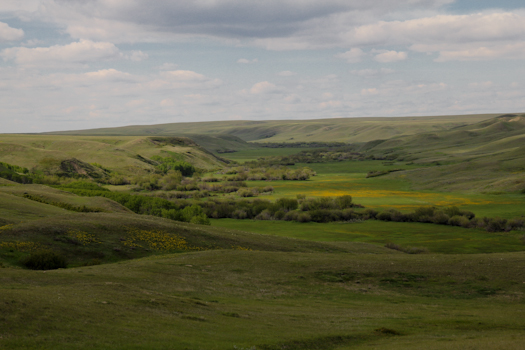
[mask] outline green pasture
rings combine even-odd
[[[259,181],[248,181],[249,186],[259,187],[269,185],[273,186],[275,192],[271,195],[265,195],[264,198],[275,199],[282,197],[294,198],[302,193],[308,197],[316,197],[350,195],[354,198],[354,202],[380,211],[392,208],[405,212],[411,211],[420,206],[456,206],[473,212],[479,217],[495,217],[512,218],[525,215],[525,194],[503,193],[496,194],[473,192],[445,192],[412,190],[410,182],[404,179],[403,175],[392,177],[387,175],[378,177],[366,178],[366,173],[371,170],[382,170],[394,168],[403,168],[408,170],[418,167],[417,165],[407,165],[395,163],[391,166],[389,162],[380,161],[352,161],[346,162],[307,164],[296,164],[297,167],[308,166],[314,169],[318,175],[307,181],[275,181],[271,182]]]
[[[525,253],[454,255],[292,253],[214,250],[201,252],[165,255],[112,264],[74,268],[42,272],[5,268],[0,275],[0,349],[155,349],[264,350],[365,349],[519,349],[525,340],[523,306],[525,287],[522,267],[525,263]]]
[[[501,233],[490,233],[483,230],[469,229],[459,227],[421,223],[410,223],[388,222],[373,220],[351,223],[304,223],[281,221],[266,221],[223,219],[213,219],[212,226],[221,227],[273,236],[289,237],[304,240],[309,240],[321,242],[358,242],[374,244],[383,246],[387,243],[394,243],[404,247],[423,247],[434,253],[452,253],[456,254],[469,253],[487,253],[525,251],[525,243],[523,239],[525,232],[517,231]]]

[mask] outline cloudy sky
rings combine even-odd
[[[520,0],[182,0],[0,0],[0,133],[53,131],[129,125],[195,121],[297,119],[349,117],[447,115],[453,114],[525,112],[525,3]]]

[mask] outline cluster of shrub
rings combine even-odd
[[[368,159],[371,157],[366,157],[361,153],[351,150],[342,149],[336,150],[328,150],[308,150],[302,151],[296,154],[284,156],[273,156],[260,158],[256,161],[247,162],[244,164],[252,167],[257,166],[267,166],[265,167],[281,165],[294,165],[297,163],[319,163],[350,160],[361,160]]]
[[[377,212],[370,217],[384,221],[407,222],[412,222],[431,223],[443,225],[459,226],[466,228],[475,228],[484,229],[489,232],[499,232],[515,230],[521,230],[525,229],[525,218],[520,218],[506,219],[497,217],[493,218],[484,217],[482,218],[476,218],[474,213],[465,210],[461,210],[455,206],[440,209],[435,207],[419,207],[413,212],[404,214],[394,209],[392,209],[379,213]],[[374,214],[373,210],[370,214]]]
[[[267,148],[339,148],[344,147],[349,145],[343,142],[329,142],[313,141],[311,142],[294,142],[286,143],[288,142],[278,143],[252,143],[260,147]]]
[[[207,201],[199,203],[208,217],[215,218],[249,219],[262,220],[278,220],[304,222],[315,222],[352,221],[363,220],[369,218],[367,211],[361,212],[354,211],[354,208],[359,208],[363,206],[353,203],[351,196],[311,198],[306,198],[300,195],[298,199],[288,198],[281,198],[273,202],[261,199],[247,200],[219,199],[211,199]]]
[[[250,166],[228,167],[218,172],[218,174],[231,175],[233,176],[226,176],[225,181],[261,181],[294,180],[307,181],[311,176],[315,176],[316,172],[309,168],[305,167],[298,169],[290,169],[284,166],[274,165],[266,167]],[[213,177],[203,180],[206,181],[212,182],[214,178]]]
[[[28,184],[33,182],[32,177],[28,176],[29,172],[29,169],[6,163],[0,162],[0,177],[15,182],[24,184]]]
[[[166,175],[170,171],[177,171],[181,173],[184,177],[190,177],[196,172],[196,168],[190,163],[184,161],[178,160],[172,157],[153,156],[150,158],[158,163],[155,167],[157,170]]]
[[[256,199],[252,200],[240,199],[236,200],[232,198],[224,199],[213,198],[206,201],[199,201],[197,205],[195,201],[180,199],[168,199],[156,197],[113,192],[84,187],[80,185],[69,187],[60,187],[63,189],[81,196],[102,196],[113,200],[136,213],[157,216],[179,221],[205,224],[209,224],[208,218],[223,218],[269,220],[280,220],[306,222],[358,221],[370,218],[369,209],[362,212],[357,212],[353,209],[363,207],[353,203],[351,196],[308,198],[300,195],[297,199],[280,198],[274,202],[268,200]]]
[[[211,224],[201,207],[188,201],[170,201],[162,198],[113,192],[105,190],[86,189],[63,186],[61,188],[77,195],[92,197],[99,196],[111,199],[134,212],[140,214],[162,217],[178,221],[189,222],[201,224]]]

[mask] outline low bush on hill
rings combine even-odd
[[[22,265],[29,269],[36,270],[49,270],[63,268],[67,268],[67,262],[66,258],[59,254],[52,251],[38,251],[40,252],[35,252],[26,257],[21,259],[20,262]]]
[[[506,219],[497,217],[493,218],[483,217],[485,218],[476,218],[474,213],[465,210],[461,210],[454,206],[441,209],[427,206],[418,208],[413,212],[404,214],[396,210],[392,209],[379,213],[374,217],[378,220],[400,222],[412,222],[431,223],[443,225],[459,226],[466,228],[473,228],[484,229],[489,232],[499,232],[515,230],[521,230],[525,229],[525,218]]]

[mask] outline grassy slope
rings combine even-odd
[[[496,116],[488,113],[487,115],[475,115],[428,117],[380,118],[352,118],[309,120],[253,121],[233,121],[163,124],[149,126],[145,125],[63,132],[57,132],[53,134],[88,135],[178,135],[196,134],[219,135],[234,135],[246,141],[277,142],[319,141],[364,142],[379,139],[386,139],[396,136],[445,130],[462,125],[471,124]]]
[[[525,288],[523,270],[525,255],[521,253],[462,256],[458,255],[354,254],[207,251],[154,257],[115,264],[42,272],[3,268],[0,277],[0,346],[4,349],[91,349],[95,348],[128,349],[354,349],[369,348],[380,349],[435,348],[518,349],[523,346],[525,321],[522,316]],[[390,336],[374,331],[382,327],[395,330],[401,336]]]
[[[2,134],[0,138],[0,161],[29,168],[37,166],[43,158],[49,157],[61,160],[75,158],[87,163],[97,163],[111,170],[124,174],[135,174],[152,169],[151,165],[142,160],[138,156],[146,158],[161,154],[163,150],[180,154],[181,160],[185,160],[200,168],[208,169],[220,166],[223,162],[207,151],[194,144],[189,139],[187,145],[179,145],[166,142],[157,142],[148,137],[121,136],[115,137],[75,136],[22,135],[14,135]]]
[[[276,237],[270,239],[266,236],[207,226],[194,225],[148,216],[137,215],[116,203],[105,198],[80,197],[44,186],[34,185],[0,187],[0,262],[16,265],[19,258],[37,249],[52,249],[67,257],[71,264],[76,265],[90,263],[94,260],[101,262],[110,262],[170,252],[216,249],[249,249],[279,251],[331,251],[350,252],[356,248],[350,245],[342,246]],[[79,213],[62,209],[58,207],[38,202],[21,197],[24,192],[51,201],[104,209],[104,213]],[[370,245],[367,249],[371,252],[385,252],[383,248]],[[21,250],[12,246],[22,244]],[[365,249],[363,245],[358,245],[361,249]]]
[[[0,187],[0,193],[5,194],[10,194],[16,196],[21,197],[25,194],[39,198],[48,203],[56,202],[69,204],[76,207],[80,207],[85,206],[94,209],[100,209],[105,212],[126,213],[131,213],[130,210],[115,202],[106,198],[100,197],[82,197],[73,195],[69,192],[59,190],[43,185],[18,185],[14,186]],[[23,198],[25,202],[30,200]]]
[[[419,189],[493,191],[519,191],[525,189],[525,180],[523,176],[525,169],[525,115],[503,116],[452,130],[428,134],[422,134],[388,140],[367,149],[368,152],[376,154],[390,154],[395,153],[401,155],[400,159],[417,163],[438,163],[443,165],[439,167],[428,168],[390,175],[392,177],[405,176]]]

